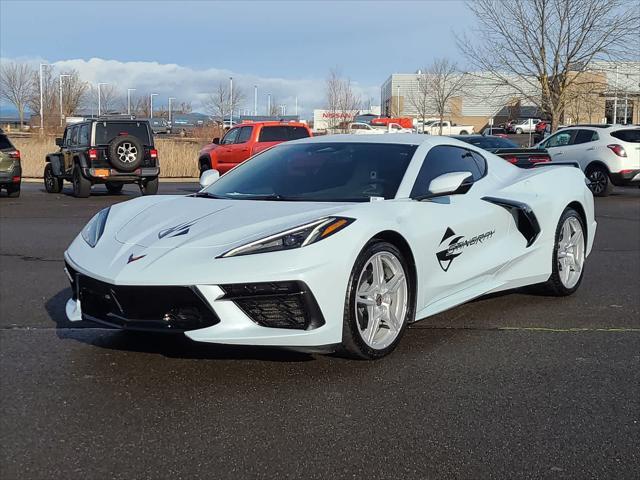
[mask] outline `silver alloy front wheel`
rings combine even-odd
[[[396,339],[404,326],[408,310],[409,300],[406,274],[401,262],[392,252],[382,251],[371,256],[365,264],[360,273],[356,289],[355,316],[359,334],[364,343],[369,347],[376,350],[381,350],[390,346]]]
[[[137,158],[138,151],[135,145],[128,142],[124,142],[117,146],[117,153],[119,160],[125,163],[133,163]]]
[[[569,216],[565,220],[561,228],[557,251],[557,263],[559,278],[563,285],[567,289],[571,289],[575,287],[581,277],[585,259],[585,241],[583,229],[581,222],[574,216]]]

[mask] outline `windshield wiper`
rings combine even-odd
[[[222,196],[213,194],[208,192],[204,192],[200,191],[202,192],[197,192],[190,196],[201,198],[222,199],[229,199],[229,197]]]
[[[236,199],[251,200],[256,200],[279,201],[288,201],[303,200],[305,199],[293,197],[286,197],[279,194],[236,194],[230,198]]]

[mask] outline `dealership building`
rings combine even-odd
[[[640,62],[593,62],[581,78],[582,85],[572,89],[572,94],[565,111],[564,123],[613,123],[615,111],[617,123],[640,123]],[[520,92],[506,85],[498,85],[483,72],[463,73],[462,86],[459,95],[453,97],[445,115],[447,119],[458,124],[473,125],[476,131],[480,131],[487,126],[493,117],[495,125],[511,118],[540,116],[538,109],[531,101],[525,100]],[[418,105],[419,79],[425,75],[419,71],[415,73],[393,73],[381,86],[381,112],[383,116],[408,116],[416,118],[420,117]],[[528,95],[535,98],[540,92],[532,92]],[[435,111],[430,113],[427,117],[437,117]],[[530,85],[537,84],[534,79]]]

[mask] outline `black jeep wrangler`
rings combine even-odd
[[[104,184],[110,193],[119,193],[125,183],[137,183],[143,195],[157,194],[158,186],[159,167],[157,151],[154,146],[152,130],[147,120],[103,118],[97,118],[66,126],[63,138],[56,138],[56,143],[61,151],[47,155],[44,173],[44,182],[47,193],[61,193],[64,180],[72,182],[74,197],[88,197],[93,184]]]

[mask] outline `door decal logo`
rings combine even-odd
[[[468,240],[465,240],[463,235],[458,235],[450,228],[447,229],[442,239],[438,250],[436,254],[439,264],[443,271],[447,272],[453,260],[454,259],[462,254],[464,249],[470,246],[481,244],[486,240],[492,237],[496,230],[491,230],[479,235],[477,235]]]
[[[135,256],[132,253],[128,259],[127,265],[128,264],[146,257],[146,254]]]

